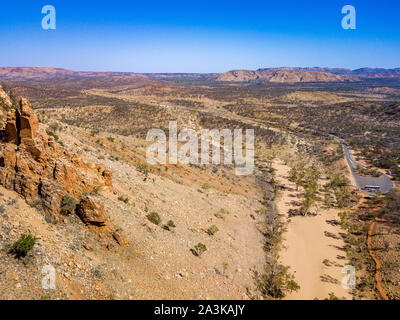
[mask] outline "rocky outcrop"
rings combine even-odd
[[[18,144],[18,138],[17,119],[17,115],[18,113],[14,110],[12,110],[7,113],[6,128],[5,126],[6,141],[11,143]]]
[[[38,133],[39,123],[37,117],[32,108],[30,104],[26,99],[22,98],[20,102],[20,110],[16,110],[19,119],[19,137],[21,141],[35,139]]]
[[[89,194],[95,191],[99,191],[103,188],[112,187],[112,173],[105,168],[104,164],[88,163],[83,162],[80,157],[65,150],[51,137],[47,135],[43,128],[40,128],[38,120],[29,102],[21,98],[19,108],[8,112],[5,129],[1,131],[0,154],[0,184],[6,188],[17,192],[29,202],[34,203],[40,203],[44,210],[55,217],[62,218],[61,209],[63,197],[68,194],[77,199],[81,198],[83,194]],[[108,220],[102,204],[92,202],[90,198],[84,197],[81,202],[83,206],[80,212],[82,218],[85,222],[100,226],[108,224]]]

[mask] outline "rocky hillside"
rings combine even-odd
[[[266,173],[240,180],[234,174],[234,168],[204,168],[173,166],[148,167],[142,159],[146,151],[139,146],[145,146],[144,141],[133,136],[122,136],[103,131],[97,132],[57,121],[42,111],[38,112],[40,122],[27,99],[20,99],[18,107],[8,103],[7,96],[1,89],[6,116],[1,123],[0,160],[0,299],[246,299],[259,297],[253,273],[262,271],[265,263],[264,240],[264,216],[256,212],[262,212],[266,187],[261,188],[258,179],[266,178]],[[35,244],[24,256],[15,253],[17,244],[25,235],[34,236]],[[54,267],[56,279],[56,289],[45,289],[42,284],[44,271]]]

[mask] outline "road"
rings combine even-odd
[[[374,177],[360,176],[357,172],[357,166],[364,166],[364,165],[354,160],[350,153],[349,147],[345,140],[331,134],[328,135],[333,138],[342,144],[345,152],[345,157],[351,170],[351,172],[355,180],[358,187],[362,189],[367,185],[380,186],[381,193],[384,194],[388,193],[393,187],[393,183],[390,177],[383,173],[380,177]],[[374,193],[369,191],[365,191],[365,193]]]

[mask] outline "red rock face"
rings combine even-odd
[[[70,153],[62,148],[54,139],[40,130],[38,120],[29,102],[21,98],[19,110],[12,110],[8,113],[6,127],[2,132],[0,146],[0,185],[15,191],[21,195],[28,201],[40,201],[45,211],[55,216],[61,216],[61,206],[63,197],[68,194],[78,199],[83,195],[105,187],[112,187],[112,173],[102,164],[91,163],[87,165],[76,155]],[[103,226],[109,223],[103,206],[92,199],[85,199],[81,211],[81,217],[86,223]]]
[[[22,98],[20,101],[20,108],[10,110],[7,115],[6,129],[6,141],[11,143],[18,144],[26,142],[26,144],[30,144],[34,143],[31,140],[36,138],[38,133],[39,123],[37,117],[32,108],[30,103],[25,99]]]

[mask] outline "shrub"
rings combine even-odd
[[[264,297],[269,298],[280,299],[285,297],[287,293],[294,291],[298,291],[300,287],[295,281],[293,275],[289,273],[289,267],[281,265],[275,261],[268,261],[264,268],[264,273],[260,275],[257,274],[256,277],[258,287]]]
[[[266,208],[263,207],[263,208],[255,210],[255,213],[261,215],[265,215],[266,213]]]
[[[59,123],[53,122],[55,123],[51,123],[49,126],[52,130],[54,132],[58,131],[60,128],[58,124]]]
[[[152,212],[148,214],[147,217],[149,221],[157,225],[159,225],[161,222],[161,218],[157,212]]]
[[[208,183],[205,183],[200,187],[204,190],[206,190],[210,188],[210,187]]]
[[[218,227],[215,225],[213,225],[208,228],[208,233],[209,235],[213,235],[219,231]]]
[[[0,102],[0,106],[6,111],[9,111],[9,107],[6,103],[5,105],[5,102],[1,100]]]
[[[206,251],[207,251],[207,249],[206,245],[203,245],[205,244],[199,242],[196,246],[195,244],[194,250],[191,251],[197,256],[200,256],[202,254]]]
[[[63,196],[61,207],[61,213],[65,215],[73,214],[76,208],[76,202],[74,198],[71,195],[67,194]]]
[[[114,142],[114,138],[113,137],[109,137],[107,138],[110,142]]]
[[[149,168],[148,164],[144,163],[139,163],[137,166],[139,172],[143,173],[146,177],[147,176],[149,172]]]
[[[33,248],[36,242],[37,238],[36,238],[31,235],[29,235],[23,234],[14,244],[9,252],[15,254],[15,256],[19,258],[21,257],[25,257],[29,251]]]
[[[170,227],[175,228],[176,226],[172,220],[170,220],[167,222],[167,226]]]
[[[118,200],[123,202],[127,204],[129,203],[129,198],[127,197],[120,196],[119,195]]]
[[[41,210],[42,208],[42,200],[38,199],[37,200],[30,202],[29,205],[33,208],[38,209],[36,210]]]
[[[53,132],[49,130],[47,130],[46,133],[50,136],[52,136],[55,140],[56,141],[60,140],[59,139],[58,135]]]
[[[223,208],[221,208],[220,211],[220,213],[225,214],[229,214],[231,213],[227,210]]]
[[[346,298],[344,297],[340,298],[336,296],[333,292],[331,292],[328,294],[328,298],[323,299],[326,300],[346,300]]]

